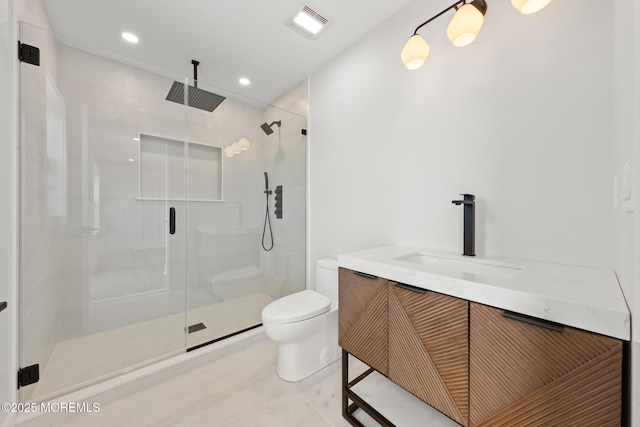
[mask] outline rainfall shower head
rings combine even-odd
[[[211,112],[221,104],[226,98],[226,97],[197,88],[197,69],[199,62],[192,59],[192,63],[194,66],[194,86],[188,86],[188,106]],[[184,84],[175,80],[166,98],[166,100],[184,105]]]
[[[274,132],[273,131],[272,127],[275,123],[279,128],[281,125],[281,121],[275,121],[270,124],[267,124],[266,122],[260,126],[265,133],[267,134],[265,135],[269,135]]]

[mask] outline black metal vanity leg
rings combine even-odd
[[[349,397],[351,394],[349,381],[348,364],[348,359],[349,353],[343,349],[342,352],[342,415],[353,427],[365,427],[353,416],[353,412],[360,408],[355,402],[349,405]]]
[[[383,427],[395,427],[395,425],[367,403],[350,388],[355,385],[369,375],[374,372],[374,368],[370,368],[352,381],[349,383],[348,364],[348,359],[349,353],[343,349],[342,352],[342,415],[349,423],[355,427],[365,427],[355,418],[353,414],[356,410],[361,409],[369,415]],[[349,406],[349,400],[354,402]]]
[[[342,414],[345,419],[347,417],[348,409],[348,399],[347,395],[348,383],[348,357],[349,353],[342,348],[342,388],[341,392],[342,400]]]

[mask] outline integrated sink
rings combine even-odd
[[[428,270],[436,274],[459,278],[460,277],[465,278],[469,275],[475,275],[507,280],[512,279],[520,273],[523,268],[517,265],[493,262],[479,259],[473,259],[465,260],[445,257],[440,255],[436,256],[425,252],[420,252],[395,258],[397,260],[425,266]]]

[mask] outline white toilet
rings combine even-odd
[[[321,259],[316,262],[316,291],[306,290],[283,297],[267,305],[262,312],[262,320],[266,335],[271,339],[279,343],[277,362],[277,373],[284,380],[293,382],[302,380],[335,361],[340,357],[340,349],[338,345],[338,265],[336,259]]]

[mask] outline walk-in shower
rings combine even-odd
[[[20,36],[21,42],[41,47],[41,66],[20,63],[20,312],[19,363],[22,368],[39,365],[40,382],[20,387],[20,401],[42,401],[260,325],[262,308],[273,300],[305,288],[306,139],[299,132],[281,135],[278,141],[265,135],[255,124],[263,122],[286,123],[293,129],[305,128],[305,118],[291,112],[229,96],[213,114],[189,108],[181,102],[166,102],[167,89],[178,82],[183,93],[197,87],[194,80],[147,66],[90,53],[102,50],[23,23]],[[261,186],[271,192],[264,171],[269,171],[269,181],[295,189],[287,198],[288,216],[270,221],[276,241],[264,242],[270,251],[261,248],[266,200]],[[243,137],[252,143],[240,156],[225,158],[222,148]],[[286,152],[286,162],[276,159],[278,149]],[[223,91],[201,81],[199,85],[217,92]],[[195,98],[189,92],[189,107]]]

